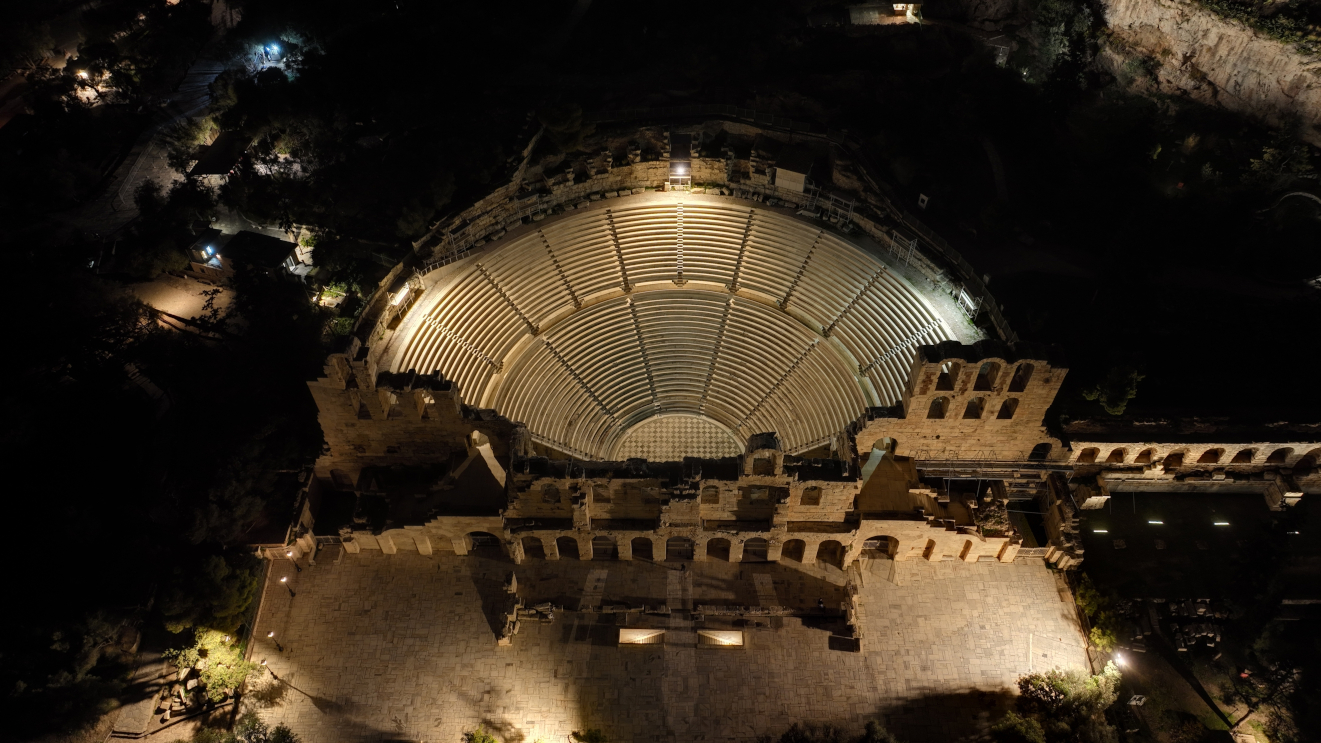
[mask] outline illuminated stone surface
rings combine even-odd
[[[699,418],[688,416],[668,416],[647,421],[634,427],[621,442],[614,458],[621,460],[632,458],[643,458],[652,461],[679,461],[685,457],[716,458],[735,456],[743,452],[742,447],[725,431],[715,424]]]
[[[496,647],[491,611],[509,570],[518,570],[520,593],[531,603],[547,599],[575,610],[588,584],[595,586],[588,602],[666,604],[679,609],[700,603],[811,606],[820,598],[833,606],[843,599],[843,574],[833,568],[769,563],[689,563],[687,571],[652,562],[534,561],[522,566],[478,556],[362,553],[334,561],[338,548],[330,547],[315,565],[292,578],[298,594],[291,600],[272,571],[258,623],[254,660],[265,658],[286,686],[258,688],[247,698],[270,723],[287,722],[305,740],[322,742],[382,740],[457,741],[463,732],[483,723],[503,740],[562,740],[570,730],[599,726],[615,741],[751,740],[762,734],[779,734],[794,721],[829,721],[853,731],[878,715],[909,741],[949,741],[978,732],[994,715],[995,694],[1031,668],[1081,667],[1085,658],[1072,604],[1061,601],[1054,577],[1040,561],[1009,563],[895,563],[898,586],[887,581],[892,562],[864,563],[862,653],[831,651],[828,633],[794,618],[761,618],[766,627],[745,627],[745,648],[697,647],[694,624],[678,613],[668,617],[561,612],[553,624],[525,623],[510,647]],[[666,645],[617,647],[617,626],[648,620],[668,626]],[[280,654],[263,636],[272,629],[286,650]]]

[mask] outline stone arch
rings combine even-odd
[[[1052,448],[1052,444],[1043,442],[1034,446],[1028,457],[1030,461],[1045,461],[1049,456]]]
[[[1019,403],[1018,398],[1007,398],[1002,403],[997,415],[997,419],[1002,420],[1008,420],[1013,418]]]
[[[1253,462],[1256,456],[1256,449],[1252,448],[1245,448],[1236,453],[1229,463],[1232,464],[1249,464]]]
[[[483,531],[473,531],[465,535],[466,545],[470,554],[484,555],[489,556],[505,554],[505,545],[499,537],[491,533]]]
[[[885,557],[892,558],[898,553],[898,541],[896,538],[884,535],[879,535],[865,539],[862,543],[862,556],[874,558]]]
[[[974,397],[969,400],[966,407],[963,415],[963,419],[981,419],[985,408],[985,397]]]
[[[1185,452],[1181,451],[1168,453],[1164,458],[1163,467],[1165,472],[1171,472],[1183,466],[1184,462]]]
[[[1291,467],[1295,470],[1294,474],[1300,476],[1311,474],[1311,471],[1317,467],[1318,460],[1321,460],[1321,447],[1308,452],[1298,459]]]
[[[1126,456],[1126,450],[1123,448],[1114,448],[1104,461],[1107,463],[1123,463]]]
[[[1089,447],[1083,449],[1079,454],[1077,461],[1080,464],[1087,464],[1094,463],[1099,453],[1099,449],[1095,447]]]
[[[654,559],[653,548],[653,543],[650,537],[637,537],[631,540],[631,554],[634,559],[643,559],[650,560]]]
[[[1034,371],[1034,365],[1030,363],[1021,363],[1016,369],[1009,387],[1009,392],[1014,393],[1025,391],[1027,386],[1031,379]]]
[[[525,558],[538,559],[546,559],[547,555],[541,538],[533,536],[525,536],[520,540]]]
[[[973,387],[975,391],[990,391],[994,390],[1000,376],[1001,366],[998,362],[991,361],[987,361],[982,363]]]
[[[1220,448],[1212,448],[1207,450],[1198,458],[1197,463],[1202,464],[1212,464],[1219,463],[1224,454],[1224,449]]]
[[[837,540],[823,540],[818,546],[816,556],[816,561],[825,563],[841,569],[843,569],[844,559],[844,549],[842,543]]]
[[[966,562],[976,559],[972,555],[973,544],[972,540],[966,540],[960,552],[958,560]]]
[[[685,537],[670,537],[666,543],[666,561],[674,561],[691,560],[695,559],[695,547],[694,542],[691,538]]]
[[[1293,451],[1292,447],[1281,447],[1273,451],[1266,459],[1266,464],[1284,464]]]
[[[729,539],[717,537],[707,540],[706,545],[706,555],[708,560],[714,560],[729,561],[731,554],[731,544]]]
[[[782,557],[799,563],[803,562],[806,550],[806,544],[804,540],[800,539],[790,539],[784,543],[782,551]]]
[[[745,541],[743,545],[742,562],[764,562],[768,560],[769,552],[769,543],[767,539],[760,537],[754,537]]]
[[[1134,464],[1150,464],[1152,461],[1155,454],[1155,449],[1149,448],[1141,451],[1134,459]]]
[[[578,540],[573,537],[567,536],[559,536],[555,541],[558,554],[565,559],[581,559]]]
[[[605,535],[599,535],[592,538],[591,547],[593,560],[617,560],[619,557],[619,551],[616,541],[613,537]]]
[[[927,419],[944,419],[947,415],[949,403],[949,397],[939,396],[931,400],[927,414]]]

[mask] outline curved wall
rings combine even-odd
[[[520,421],[546,442],[582,457],[608,458],[635,425],[664,414],[709,418],[743,444],[751,434],[776,430],[789,451],[827,440],[869,406],[890,405],[902,398],[916,343],[934,343],[954,337],[934,306],[869,252],[812,223],[746,202],[682,192],[642,194],[598,203],[507,238],[453,266],[418,301],[391,342],[391,371],[439,372],[459,383],[466,399]]]

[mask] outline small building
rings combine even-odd
[[[188,177],[227,177],[233,170],[252,142],[252,138],[233,132],[221,132],[210,145],[204,145],[198,149],[196,163],[188,172]]]
[[[229,240],[225,247],[225,256],[236,265],[248,265],[269,273],[282,270],[299,277],[308,275],[312,270],[311,257],[309,252],[300,248],[297,244],[281,238],[248,231],[240,231]]]
[[[212,228],[206,228],[199,232],[197,238],[187,249],[189,260],[189,266],[184,273],[190,277],[209,283],[217,283],[233,275],[232,265],[222,254],[222,247],[224,243],[224,237],[220,230]]]
[[[922,3],[873,3],[854,5],[848,8],[850,23],[854,25],[884,25],[900,23],[922,23],[921,11]]]

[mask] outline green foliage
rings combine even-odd
[[[600,729],[592,728],[588,728],[581,731],[573,731],[570,736],[578,743],[609,743],[609,739]]]
[[[499,741],[482,726],[478,726],[475,730],[469,731],[464,734],[464,743],[499,743]]]
[[[867,722],[865,728],[863,736],[856,743],[900,743],[899,739],[885,729],[879,722],[873,720]]]
[[[257,594],[260,569],[257,559],[248,553],[228,555],[211,554],[176,566],[161,592],[159,605],[167,630],[177,633],[194,626],[208,626],[229,634],[236,630],[244,613]]]
[[[1085,86],[1083,71],[1092,56],[1092,27],[1096,20],[1089,4],[1080,0],[1040,0],[1033,9],[1028,34],[1037,51],[1026,74],[1028,81],[1039,84],[1056,84],[1077,89]]]
[[[1108,414],[1116,416],[1121,415],[1125,412],[1127,404],[1136,396],[1138,382],[1145,378],[1145,374],[1141,373],[1135,366],[1116,366],[1111,368],[1105,378],[1100,382],[1082,392],[1083,398],[1090,401],[1098,401]]]
[[[182,175],[186,175],[199,147],[206,143],[216,131],[214,125],[209,117],[185,117],[168,129],[163,135],[167,150],[167,159],[171,168]]]
[[[1006,716],[996,725],[1005,729],[995,738],[999,741],[1042,741],[1035,735],[1040,731],[1046,741],[1094,740],[1112,736],[1114,731],[1105,720],[1104,713],[1117,700],[1120,675],[1116,666],[1111,661],[1100,674],[1093,676],[1078,670],[1055,670],[1022,676],[1019,680],[1018,714],[1013,717]]]
[[[991,728],[992,738],[997,743],[1046,743],[1045,733],[1040,723],[1034,717],[1025,717],[1011,710]]]
[[[1239,21],[1271,38],[1291,45],[1302,54],[1311,55],[1321,54],[1321,40],[1316,32],[1316,28],[1308,23],[1306,3],[1249,3],[1236,0],[1196,0],[1200,5],[1222,17]],[[1270,14],[1262,14],[1263,9]]]
[[[246,681],[249,676],[260,667],[257,663],[244,660],[242,648],[232,642],[232,636],[217,630],[200,628],[195,631],[193,645],[167,651],[165,657],[171,660],[179,670],[197,668],[200,683],[206,688],[207,697],[213,701],[221,701]]]

